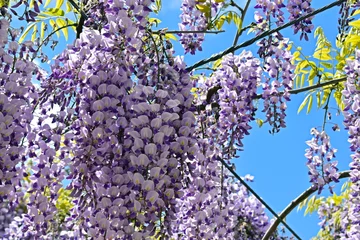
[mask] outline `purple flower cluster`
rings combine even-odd
[[[352,223],[347,230],[346,235],[356,238],[360,237],[360,231],[357,226],[359,225],[360,221],[359,206],[360,208],[360,135],[360,91],[359,87],[360,83],[359,81],[360,71],[360,51],[356,50],[354,60],[348,60],[344,70],[348,77],[344,85],[344,89],[342,92],[344,99],[344,106],[343,113],[345,118],[344,123],[345,127],[348,131],[349,136],[348,140],[350,144],[351,156],[352,160],[350,164],[350,179],[352,182],[349,198],[350,204],[348,221]]]
[[[266,118],[265,122],[268,122],[273,128],[271,133],[275,133],[280,131],[280,128],[286,128],[285,120],[286,114],[285,112],[287,108],[286,102],[291,100],[289,91],[292,89],[293,83],[295,66],[291,62],[292,56],[289,50],[286,49],[288,45],[288,39],[283,39],[279,32],[268,39],[264,39],[256,44],[260,47],[259,52],[260,56],[264,58],[264,72],[268,74],[264,78],[265,80],[262,84],[263,93],[262,94],[262,98],[264,101],[264,108],[262,111],[266,113]]]
[[[275,18],[276,20],[275,22],[276,26],[280,26],[284,24],[284,13],[281,9],[285,7],[284,3],[284,0],[270,1],[272,0],[257,0],[255,7],[255,9],[258,9],[263,11],[261,12],[257,11],[256,10],[254,15],[257,26],[256,28],[258,34],[267,30],[270,29],[269,23],[270,24],[271,17]]]
[[[183,0],[182,2],[180,19],[181,17],[181,23],[179,23],[179,29],[182,31],[195,31],[191,33],[184,33],[178,34],[181,36],[180,41],[184,48],[186,53],[195,54],[196,51],[202,51],[201,45],[204,40],[205,34],[203,31],[207,31],[209,22],[212,19],[210,18],[215,16],[223,4],[207,0],[205,1],[187,0]],[[206,5],[210,7],[210,11],[211,12],[207,13],[200,11],[199,6],[205,9]]]
[[[217,132],[215,141],[220,145],[223,145],[228,152],[230,158],[234,156],[232,152],[235,143],[240,147],[242,147],[242,140],[244,136],[249,134],[249,130],[251,129],[250,122],[254,120],[254,116],[256,109],[253,102],[256,96],[257,87],[260,82],[262,70],[261,69],[259,60],[253,57],[252,53],[244,51],[239,55],[228,55],[223,58],[220,68],[214,73],[209,81],[215,86],[217,85],[221,88],[218,90],[219,118],[216,125],[213,125],[212,131]]]
[[[337,166],[338,161],[332,161],[335,156],[337,149],[331,148],[330,141],[330,137],[324,131],[320,132],[315,128],[311,128],[311,133],[314,137],[310,140],[305,143],[310,147],[306,151],[305,157],[308,159],[307,164],[309,171],[310,181],[315,189],[318,189],[318,194],[322,191],[323,187],[331,181],[338,182],[339,176]],[[329,186],[330,192],[332,192],[332,188],[333,187]]]
[[[311,6],[311,0],[288,0],[287,4],[287,8],[290,15],[289,19],[290,21],[295,20],[300,17],[308,14],[312,12],[313,12],[313,8]],[[293,25],[292,27],[294,30],[294,34],[296,34],[300,31],[301,32],[300,39],[305,38],[305,40],[308,40],[308,35],[306,34],[311,33],[311,32],[314,27],[312,23],[312,21],[313,17],[310,17]]]
[[[24,141],[26,136],[32,131],[31,122],[33,118],[33,107],[37,101],[37,94],[33,85],[31,82],[33,74],[37,73],[37,66],[29,60],[29,54],[34,51],[31,41],[20,45],[15,41],[18,31],[9,29],[9,21],[3,17],[0,20],[0,117],[0,205],[7,204],[6,209],[11,210],[15,209],[24,195],[22,187],[22,178],[28,175],[24,170],[24,164],[26,160],[26,149]]]

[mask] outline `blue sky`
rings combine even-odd
[[[306,161],[304,154],[307,146],[304,142],[311,139],[310,131],[311,127],[319,127],[323,125],[324,109],[317,109],[315,105],[309,115],[304,111],[297,115],[298,108],[305,97],[305,93],[292,96],[292,101],[288,103],[287,118],[287,128],[274,135],[267,133],[270,128],[267,124],[260,128],[254,123],[250,135],[244,138],[244,151],[239,153],[240,158],[234,160],[237,171],[242,176],[250,174],[255,176],[255,181],[249,184],[276,212],[280,212],[295,198],[310,186]],[[186,55],[185,60],[189,65],[231,46],[236,28],[225,25],[225,33],[217,35],[206,35],[203,50],[196,55]],[[304,212],[295,210],[286,218],[287,222],[302,239],[309,239],[317,234],[319,228],[317,214],[310,215],[304,217]],[[347,170],[350,159],[350,153],[347,141],[347,132],[343,129],[339,132],[332,132],[331,125],[327,125],[326,129],[330,136],[332,146],[338,149],[337,158],[340,170]],[[162,28],[177,29],[179,18],[181,0],[174,1],[163,1],[163,8],[158,17],[163,21],[158,27]],[[314,20],[315,27],[322,26],[326,35],[333,43],[337,33],[337,19],[339,8],[335,7],[329,11],[318,14]],[[315,48],[315,42],[312,34],[309,42],[299,41],[299,35],[294,36],[291,28],[281,32],[286,36],[290,38],[296,46],[301,46],[305,55],[311,55]],[[245,21],[244,26],[253,21],[254,4],[251,5]],[[329,110],[332,114],[332,122],[336,122],[341,126],[342,116],[336,117],[336,110]],[[319,8],[334,1],[313,1],[313,8]],[[240,43],[255,36],[245,34],[239,39]],[[180,46],[174,43],[177,54],[183,55],[183,51]],[[256,53],[257,49],[255,44],[245,49]],[[338,194],[342,184],[338,183],[336,188]],[[335,102],[331,102],[330,107],[336,108]],[[329,191],[325,189],[322,194],[327,196]],[[245,1],[237,1],[241,7]],[[240,53],[243,49],[236,52]]]
[[[311,140],[310,129],[322,125],[324,110],[317,110],[315,106],[308,116],[303,112],[297,115],[297,110],[305,96],[305,93],[292,96],[292,101],[288,103],[287,118],[287,128],[274,135],[267,133],[270,128],[266,123],[261,129],[254,123],[250,135],[244,138],[244,151],[239,153],[240,158],[234,160],[238,173],[243,176],[250,174],[255,176],[255,181],[249,184],[276,212],[280,212],[297,196],[310,186],[304,154],[307,147],[304,141]],[[218,35],[207,35],[203,47],[203,51],[195,55],[186,55],[184,60],[190,65],[202,59],[210,56],[231,46],[236,29],[225,24],[224,26],[226,32]],[[294,210],[286,220],[302,239],[309,239],[319,231],[317,215],[303,217],[303,211],[298,212]],[[347,133],[343,129],[339,132],[332,132],[330,124],[326,128],[331,138],[332,146],[338,149],[337,158],[340,170],[346,170],[350,161],[347,139]],[[162,10],[158,16],[163,22],[158,27],[177,31],[179,19],[181,0],[164,0]],[[329,39],[333,42],[337,32],[337,17],[331,16],[338,16],[338,7],[315,16],[314,22],[315,26],[322,26]],[[281,31],[287,37],[294,41],[296,46],[301,46],[305,55],[309,55],[315,50],[315,43],[311,34],[309,42],[299,41],[299,35],[294,36],[291,29]],[[253,20],[253,4],[249,9],[244,25],[245,26]],[[328,0],[314,2],[314,7],[318,8],[332,2]],[[48,55],[57,54],[65,47],[65,41],[61,41],[54,53]],[[173,42],[177,54],[183,55],[184,51],[179,44]],[[342,116],[336,117],[333,110],[333,121],[341,125]],[[240,43],[254,36],[245,34],[239,39]],[[256,53],[257,49],[255,44],[245,49]],[[239,5],[244,5],[243,0],[238,1]],[[331,102],[330,107],[336,107],[335,103]],[[73,39],[74,35],[69,35],[69,40]],[[329,191],[323,190],[325,195]],[[338,190],[342,184],[338,184]],[[46,47],[46,52],[50,50]],[[242,49],[236,53],[241,53]]]

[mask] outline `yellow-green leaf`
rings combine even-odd
[[[235,24],[236,25],[238,30],[242,29],[242,20],[239,15],[235,14],[233,14],[233,20]]]
[[[56,33],[57,37],[60,37],[60,35],[59,31],[56,31],[57,27],[57,26],[56,22],[52,19],[49,20],[51,27],[54,29],[52,30],[57,32]]]
[[[316,51],[313,55],[314,58],[321,60],[328,61],[328,60],[332,60],[332,58],[329,53],[330,51],[331,50],[327,48],[323,48],[321,49]]]
[[[8,7],[10,2],[10,0],[0,0],[0,8],[4,7]]]
[[[62,7],[64,0],[57,0],[56,3],[56,7],[54,8],[60,9]]]
[[[352,16],[356,16],[356,15],[360,14],[360,9],[357,9],[352,15]]]
[[[316,94],[317,100],[317,107],[320,108],[321,104],[320,106],[321,102],[320,100],[321,94],[321,93],[319,90]]]
[[[31,41],[34,42],[35,42],[37,33],[37,25],[35,25],[33,29],[33,32],[31,37]]]
[[[73,7],[67,0],[66,5],[66,13],[68,13],[72,11]]]
[[[261,119],[256,119],[256,122],[260,128],[263,126],[263,120]]]
[[[45,5],[44,3],[44,7],[47,7],[51,2],[51,0],[46,0]]]
[[[41,41],[45,40],[44,39],[44,34],[46,25],[44,21],[41,22],[40,37]]]
[[[213,69],[216,69],[220,67],[221,65],[222,59],[221,58],[217,60],[213,63]]]
[[[349,23],[349,25],[356,28],[360,28],[360,18],[359,20],[353,21]]]
[[[307,108],[307,114],[309,114],[311,110],[312,106],[313,97],[314,96],[310,95]]]
[[[332,69],[332,67],[333,67],[331,63],[324,62],[320,62],[321,65],[328,69]]]
[[[197,4],[196,6],[199,11],[203,13],[205,13],[205,14],[210,12],[210,7],[209,5],[201,4]]]
[[[165,36],[166,39],[171,39],[177,41],[177,39],[175,35],[174,34],[166,33]]]
[[[25,30],[19,39],[19,43],[23,42],[26,36],[33,27],[36,26],[37,23],[35,22],[31,24],[25,29]]]
[[[305,78],[306,75],[304,74],[302,74],[301,78],[300,87],[303,87],[304,86]]]
[[[307,95],[301,104],[298,109],[298,113],[297,111],[298,115],[306,105],[308,102],[311,95],[309,95],[311,94]]]
[[[61,18],[57,18],[56,21],[57,26],[60,28],[61,28],[61,30],[66,40],[68,40],[68,31],[67,27],[65,27],[67,24],[67,22]]]
[[[298,59],[300,56],[301,55],[299,51],[295,51],[297,52],[294,52],[293,57],[293,59],[298,60]],[[299,60],[301,60],[300,58]]]
[[[321,103],[321,105],[324,105],[330,94],[331,90],[329,89],[325,89],[324,92],[323,97]]]
[[[41,13],[49,16],[64,16],[65,14],[65,13],[62,9],[56,8],[46,8],[48,9],[44,9],[46,10]]]

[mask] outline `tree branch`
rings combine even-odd
[[[219,160],[222,164],[224,166],[231,172],[236,179],[240,181],[242,185],[258,199],[271,213],[276,217],[277,221],[281,222],[293,235],[295,237],[300,240],[302,240],[301,239],[283,219],[284,218],[280,218],[276,212],[263,200],[262,199],[248,184],[235,172],[233,168],[228,165],[224,160],[220,158]]]
[[[347,0],[339,0],[316,10],[309,14],[308,14],[281,26],[277,28],[270,30],[264,32],[256,37],[242,43],[236,46],[229,47],[229,48],[220,53],[216,54],[209,58],[199,61],[193,65],[186,68],[186,70],[190,72],[194,69],[199,67],[210,62],[215,61],[230,53],[231,53],[241,48],[252,45],[252,44],[261,39],[274,33],[279,31],[308,18],[326,10],[338,5],[342,3]]]
[[[316,89],[322,87],[330,85],[339,83],[340,82],[346,81],[347,77],[341,77],[343,78],[334,79],[317,84],[310,86],[305,87],[297,89],[289,90],[289,93],[292,94],[297,94],[299,93],[308,91]],[[257,94],[256,99],[258,99],[262,98],[262,94]],[[280,92],[279,95],[281,95],[285,92]]]
[[[238,7],[238,8],[242,10],[241,22],[241,26],[243,24],[247,10],[250,5],[251,0],[247,0],[247,1],[243,10],[232,0],[231,3]],[[247,28],[241,28],[243,29],[238,29],[233,42],[233,46],[236,46],[239,38],[242,34]]]
[[[225,30],[213,31],[200,30],[196,30],[190,31],[192,30],[187,31],[175,30],[170,30],[163,29],[156,31],[152,31],[153,34],[167,34],[165,33],[174,34],[178,34],[195,33],[200,33],[213,34],[217,34],[225,32]]]
[[[272,235],[277,228],[280,223],[280,219],[281,220],[285,219],[288,214],[297,206],[312,194],[318,190],[316,189],[312,189],[314,188],[310,187],[290,203],[281,213],[279,217],[281,217],[275,220],[269,228],[263,237],[262,240],[268,240]],[[346,178],[350,177],[350,170],[346,171],[345,171],[338,173],[340,174],[339,179]]]

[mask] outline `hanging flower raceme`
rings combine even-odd
[[[223,145],[228,150],[229,158],[233,156],[234,146],[236,143],[238,147],[242,147],[242,140],[245,135],[248,135],[251,128],[250,123],[254,118],[254,114],[256,110],[253,101],[256,97],[256,90],[260,80],[262,71],[260,67],[260,63],[258,59],[254,58],[250,52],[243,51],[240,55],[228,55],[223,58],[221,66],[212,76],[210,82],[214,83],[213,85],[219,87],[218,93],[219,113],[217,124],[212,126],[212,131],[218,132],[217,133],[215,141],[221,146]]]
[[[206,31],[211,20],[211,16],[215,16],[223,4],[223,3],[208,1],[210,0],[203,1],[187,0],[182,1],[181,12],[180,19],[181,17],[181,22],[179,25],[180,30],[185,32],[190,31],[189,33],[184,33],[178,34],[181,36],[180,41],[184,48],[186,53],[195,54],[196,51],[201,51],[202,49],[201,45],[204,40],[205,34],[203,31]]]
[[[282,10],[285,6],[282,0],[273,1],[269,0],[257,0],[255,7],[255,9],[257,9],[261,10],[261,12],[257,11],[256,10],[254,15],[257,26],[256,27],[257,31],[257,35],[267,30],[269,30],[270,26],[269,25],[272,20],[271,17],[275,18],[275,22],[276,26],[280,26],[284,24],[284,13]]]
[[[285,119],[287,106],[286,102],[291,100],[289,91],[292,89],[293,83],[295,66],[291,62],[292,56],[289,50],[287,49],[288,45],[288,39],[283,39],[279,32],[277,33],[267,39],[264,39],[256,44],[261,47],[258,52],[260,56],[264,59],[264,71],[268,74],[263,76],[265,81],[262,84],[263,93],[262,94],[262,98],[264,101],[264,108],[262,111],[266,113],[266,118],[265,122],[268,122],[272,128],[271,133],[275,133],[280,131],[280,128],[286,128]]]
[[[360,51],[356,50],[354,60],[347,60],[347,63],[344,69],[347,75],[347,80],[344,85],[344,89],[342,92],[344,100],[343,101],[345,106],[343,112],[345,118],[344,123],[345,127],[348,131],[349,136],[348,140],[350,144],[351,156],[350,171],[350,179],[352,182],[349,198],[351,205],[349,209],[349,213],[348,222],[352,222],[346,232],[347,236],[356,237],[360,237],[360,232],[357,227],[360,222],[359,208],[360,206],[360,87],[359,89],[360,83],[359,79],[360,73],[359,69],[360,65]]]
[[[33,75],[37,74],[37,66],[29,60],[29,53],[33,50],[31,42],[26,42],[20,45],[15,41],[19,31],[9,29],[10,22],[4,18],[0,18],[0,100],[0,203],[2,208],[10,212],[16,213],[16,210],[24,195],[23,182],[23,178],[27,176],[26,167],[26,157],[25,138],[32,130],[30,124],[33,118],[33,107],[37,101],[37,93],[31,81]],[[6,223],[2,226],[6,227]]]
[[[330,138],[325,131],[319,132],[316,128],[311,129],[311,133],[314,137],[310,140],[305,143],[310,147],[306,151],[305,157],[308,159],[307,164],[309,171],[310,181],[315,189],[318,189],[318,193],[320,194],[325,185],[331,182],[331,181],[338,182],[339,175],[337,167],[337,161],[331,161],[335,156],[337,149],[331,148],[330,142]],[[332,192],[332,188],[333,187],[329,186],[330,192]]]
[[[288,0],[287,4],[287,8],[290,15],[289,20],[292,21],[297,19],[298,18],[308,14],[314,11],[314,10],[311,6],[311,0]],[[308,41],[308,33],[312,33],[311,32],[314,27],[314,26],[312,22],[313,17],[310,17],[303,20],[291,26],[294,30],[294,34],[298,33],[299,31],[301,32],[300,39],[305,38],[306,41]]]

